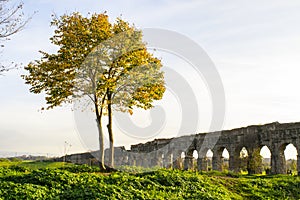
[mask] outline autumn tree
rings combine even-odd
[[[102,123],[102,118],[104,114],[108,114],[108,128],[110,144],[110,166],[113,166],[113,158],[114,154],[113,147],[112,116],[113,110],[132,113],[133,107],[141,107],[145,109],[151,108],[153,100],[161,99],[165,89],[164,86],[163,74],[160,70],[161,66],[160,60],[156,58],[147,51],[145,43],[142,42],[142,32],[121,19],[117,19],[114,24],[110,23],[108,17],[105,13],[101,14],[94,14],[89,17],[84,17],[78,13],[74,13],[70,15],[64,15],[59,18],[54,18],[51,25],[56,27],[55,34],[50,40],[54,44],[59,46],[58,52],[53,54],[42,52],[42,59],[32,62],[25,68],[29,74],[23,76],[27,84],[31,85],[30,91],[34,93],[40,93],[44,92],[46,95],[47,109],[51,109],[64,103],[70,103],[79,98],[87,96],[93,104],[98,128],[100,153],[100,167],[104,169],[104,149]]]
[[[23,28],[30,18],[26,19],[23,18],[23,11],[22,13],[23,4],[22,2],[14,6],[9,4],[12,0],[0,0],[0,39],[1,43],[0,46],[4,48],[4,41],[9,39],[9,37],[15,34],[21,30]],[[13,67],[11,66],[3,66],[1,63],[0,68],[0,74],[1,74],[5,71],[7,71]]]
[[[102,45],[103,47],[99,54],[105,53],[109,62],[105,64],[104,69],[105,69],[103,78],[105,93],[108,118],[108,124],[107,126],[109,135],[110,147],[110,157],[109,165],[113,167],[114,165],[114,139],[112,125],[113,119],[112,121],[113,110],[118,111],[132,113],[134,107],[149,109],[153,107],[153,101],[161,99],[165,90],[164,83],[164,77],[161,71],[161,61],[150,54],[147,50],[146,45],[142,40],[142,32],[137,30],[126,22],[122,20],[118,19],[116,24],[113,27],[113,32],[117,35]]]

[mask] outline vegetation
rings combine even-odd
[[[22,7],[23,9],[23,3],[21,2],[17,4],[13,5],[10,5],[11,1],[12,0],[1,0],[0,3],[0,42],[1,40],[0,48],[4,46],[3,41],[8,40],[10,36],[11,36],[17,33],[22,30],[23,27],[25,26],[29,19],[24,19],[23,16]],[[12,66],[5,66],[1,64],[0,65],[0,75],[4,72],[9,70],[13,68]]]
[[[0,161],[0,167],[8,167],[12,166],[25,167],[31,169],[51,168],[59,168],[66,167],[70,165],[73,166],[73,164],[69,163],[60,162],[44,161],[29,161],[15,160],[11,160],[3,158],[1,158]]]
[[[286,161],[287,165],[287,170],[289,170],[291,174],[292,173],[297,173],[297,160],[291,159],[290,159]]]
[[[132,168],[132,173],[126,172],[116,172],[109,174],[98,173],[99,169],[90,167],[83,165],[79,166],[75,165],[62,166],[55,168],[47,168],[33,169],[31,168],[15,165],[8,167],[0,167],[0,199],[300,199],[300,194],[299,190],[300,182],[300,177],[284,175],[270,176],[245,176],[236,174],[216,172],[200,173],[190,171],[170,170],[160,169],[156,171],[149,171],[141,173],[134,172],[135,169],[140,170],[139,168]]]
[[[113,147],[112,116],[113,108],[119,111],[132,113],[133,107],[139,107],[145,109],[152,108],[152,101],[161,99],[165,90],[163,73],[160,70],[162,66],[161,61],[148,52],[145,44],[142,40],[142,32],[121,19],[117,19],[114,24],[110,23],[108,17],[105,13],[101,14],[94,14],[90,17],[84,17],[78,13],[74,13],[70,15],[64,15],[59,18],[53,18],[52,25],[56,27],[55,34],[51,39],[51,42],[59,47],[58,53],[50,54],[42,51],[42,58],[31,63],[25,68],[29,74],[23,76],[27,84],[31,85],[30,91],[34,93],[40,93],[45,92],[46,96],[45,98],[49,109],[59,106],[63,103],[69,103],[87,96],[93,105],[96,116],[97,127],[98,126],[100,153],[99,157],[101,169],[105,169],[104,162],[104,148],[102,124],[101,122],[103,114],[108,114],[108,129],[110,144],[110,161],[109,165],[113,167],[114,148]]]
[[[248,152],[243,148],[240,153],[239,162],[239,167],[240,171],[246,172],[249,174],[260,174],[262,173],[264,169],[263,162],[263,158],[260,154],[260,149],[255,149],[249,153],[251,154],[249,155],[248,156]],[[267,169],[265,166],[265,170]]]
[[[262,173],[262,169],[263,165],[262,162],[263,158],[260,154],[260,149],[254,149],[252,153],[249,157],[248,163],[248,167],[247,169],[249,174],[260,174]]]

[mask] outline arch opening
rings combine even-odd
[[[215,149],[214,150],[214,154],[212,160],[212,166],[214,170],[223,171],[225,171],[229,169],[229,154],[228,150],[224,147],[219,147]]]
[[[198,164],[197,160],[199,156],[198,157],[198,152],[199,151],[195,150],[193,152],[193,157],[192,166],[193,164],[192,169],[195,170],[196,170],[198,165]]]
[[[267,175],[271,173],[271,152],[267,145],[263,146],[260,150],[260,154],[262,157],[262,173]]]
[[[247,174],[248,172],[248,162],[249,154],[247,149],[245,148],[247,147],[242,147],[242,148],[239,152],[238,166],[238,170],[243,174]]]
[[[185,158],[185,152],[182,152],[180,157],[183,159]]]
[[[229,153],[227,149],[225,147],[222,152],[222,166],[221,164],[222,168],[222,171],[228,171],[229,169]]]
[[[178,160],[178,168],[182,170],[183,168],[184,170],[184,162],[186,155],[184,151],[182,153],[181,151],[180,158]]]
[[[285,164],[284,162],[285,166],[286,173],[292,175],[296,175],[298,171],[297,166],[297,157],[298,153],[296,147],[291,143],[284,145],[285,146],[283,154],[284,156]]]
[[[207,170],[210,171],[212,170],[212,161],[213,153],[211,149],[208,149],[206,155],[205,160],[206,158],[207,164]]]
[[[193,153],[193,158],[196,159],[198,158],[198,154],[197,150],[194,150]]]

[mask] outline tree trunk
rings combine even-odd
[[[108,103],[108,124],[107,126],[109,135],[110,147],[109,164],[110,167],[114,168],[114,143],[112,127],[112,105],[111,100],[112,100],[111,98],[112,96],[109,91],[107,95]]]
[[[105,168],[104,145],[103,131],[102,126],[101,120],[102,116],[102,113],[100,113],[98,108],[97,104],[95,104],[96,118],[97,125],[98,129],[99,139],[99,166],[100,170],[104,170],[107,168]]]
[[[103,131],[101,122],[101,118],[100,117],[100,122],[98,122],[98,126],[99,140],[99,166],[101,170],[105,170],[106,169],[105,167],[104,146]]]

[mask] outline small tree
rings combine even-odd
[[[287,165],[287,170],[290,170],[292,172],[297,172],[297,160],[291,159],[286,161]]]
[[[229,169],[229,160],[225,158],[222,158],[222,164],[221,168],[222,166],[222,171],[228,171]]]
[[[51,109],[64,103],[70,103],[79,98],[87,96],[94,105],[99,136],[100,155],[100,167],[105,169],[104,162],[104,149],[102,123],[102,116],[107,113],[109,120],[108,128],[110,144],[110,165],[113,166],[113,153],[112,113],[113,105],[120,111],[132,113],[133,106],[141,107],[147,109],[152,107],[152,101],[162,97],[164,90],[163,74],[160,70],[161,66],[160,60],[154,57],[147,51],[146,46],[142,41],[142,33],[133,26],[122,20],[118,19],[114,25],[110,23],[106,14],[93,14],[90,18],[84,17],[78,13],[74,13],[70,15],[64,15],[59,18],[54,18],[51,25],[56,27],[55,34],[51,39],[52,43],[60,47],[56,54],[49,54],[45,52],[41,52],[43,56],[41,60],[35,61],[31,63],[25,68],[29,74],[22,77],[32,86],[30,91],[34,93],[46,92],[47,109]]]
[[[260,150],[261,149],[257,148],[255,149],[254,149],[252,153],[251,152],[249,156],[248,157],[248,164],[247,166],[248,174],[258,174],[262,173],[262,166],[263,166],[262,162],[263,158],[260,154]]]
[[[104,14],[94,15],[89,18],[85,18],[78,13],[74,13],[71,15],[64,15],[59,18],[54,17],[50,26],[56,26],[55,35],[49,39],[54,44],[60,47],[57,53],[53,54],[49,54],[41,51],[42,59],[30,63],[25,69],[29,74],[23,76],[27,84],[31,85],[30,92],[36,93],[40,93],[44,92],[46,95],[45,100],[48,105],[46,109],[51,109],[64,103],[70,103],[79,98],[86,96],[90,98],[94,105],[96,117],[96,121],[98,126],[100,153],[100,168],[105,169],[104,162],[104,151],[103,134],[101,122],[103,111],[103,104],[105,91],[99,86],[98,82],[101,72],[98,68],[87,67],[88,64],[93,65],[97,63],[90,63],[94,60],[89,59],[85,60],[87,56],[97,45],[111,36],[111,25],[108,20],[108,16]]]
[[[297,161],[293,159],[291,165],[291,169],[293,172],[297,172]]]
[[[125,112],[133,113],[133,108],[137,107],[145,109],[150,109],[154,100],[160,100],[165,92],[164,79],[163,72],[161,72],[161,61],[148,52],[145,44],[142,40],[142,32],[120,19],[118,19],[116,24],[113,27],[114,32],[117,36],[100,46],[103,46],[99,54],[106,52],[107,58],[104,60],[110,60],[105,65],[103,73],[103,86],[106,90],[105,97],[107,98],[105,102],[107,107],[108,121],[107,129],[108,129],[110,144],[110,166],[114,167],[114,140],[112,126],[112,120],[113,110]]]
[[[0,38],[1,42],[0,46],[4,48],[4,46],[3,42],[8,39],[9,39],[10,36],[15,34],[21,30],[25,26],[29,19],[25,20],[24,21],[23,16],[24,15],[22,12],[23,4],[22,2],[14,6],[9,6],[10,0],[0,0]],[[3,66],[1,63],[0,68],[0,74],[11,69],[13,67],[9,66]]]

